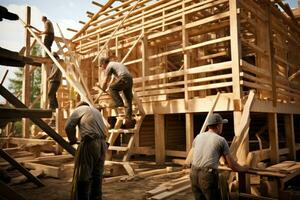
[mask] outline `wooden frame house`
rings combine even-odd
[[[143,117],[130,147],[130,154],[138,154],[155,155],[157,163],[164,163],[167,156],[185,158],[192,146],[193,139],[200,130],[208,112],[219,112],[231,122],[226,126],[224,135],[231,143],[232,149],[240,162],[245,162],[249,155],[253,155],[257,162],[268,159],[277,164],[283,154],[294,160],[300,147],[299,142],[300,87],[299,71],[300,29],[297,20],[290,8],[281,1],[204,0],[136,0],[120,1],[110,0],[103,5],[93,1],[92,3],[100,9],[97,13],[88,13],[90,19],[69,41],[61,35],[55,39],[62,60],[58,61],[50,56],[63,72],[66,80],[58,92],[60,107],[57,112],[57,130],[63,137],[63,120],[74,106],[77,93],[97,106],[108,101],[109,97],[98,88],[103,76],[98,64],[100,56],[108,56],[113,60],[123,62],[133,75],[135,99],[139,101],[137,108],[142,108]],[[28,55],[33,43],[42,43],[31,29],[27,27],[26,46],[25,54]],[[52,63],[39,58],[44,64],[43,69],[42,108],[47,106],[46,66]],[[106,108],[102,113],[107,119],[116,117],[115,111]],[[23,87],[23,98],[28,100],[30,87]],[[28,76],[24,77],[24,85],[28,84]],[[26,133],[29,129],[28,124],[24,123]],[[25,74],[29,72],[29,68],[25,66]],[[30,35],[35,37],[30,41]]]

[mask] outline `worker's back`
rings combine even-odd
[[[199,168],[206,167],[216,169],[218,168],[219,162],[220,157],[229,153],[229,149],[227,141],[225,139],[219,135],[211,131],[207,131],[209,132],[201,133],[195,137],[193,144],[193,152],[192,165]]]
[[[120,63],[116,62],[109,62],[108,67],[107,65],[106,71],[107,75],[111,75],[113,74],[118,77],[125,76],[131,76],[129,71],[128,71],[127,67]]]
[[[81,138],[83,138],[87,135],[93,137],[97,135],[104,139],[105,135],[104,133],[105,129],[105,125],[103,121],[102,117],[100,113],[96,108],[88,106],[89,105],[84,105],[76,108],[68,120],[66,124],[66,126],[71,126],[76,127],[74,126],[78,125]]]

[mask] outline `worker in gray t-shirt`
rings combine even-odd
[[[224,156],[226,161],[230,167],[235,171],[243,171],[247,170],[247,167],[242,167],[234,160],[230,154],[228,144],[224,137],[221,136],[223,128],[223,123],[228,123],[228,119],[222,119],[221,115],[217,114],[212,114],[208,120],[208,131],[197,135],[193,142],[193,152],[191,172],[190,176],[191,180],[192,190],[194,194],[196,200],[205,199],[220,199],[220,191],[218,187],[218,170],[219,160],[221,156]]]
[[[59,88],[61,82],[62,76],[62,74],[59,68],[54,64],[53,63],[49,77],[47,79],[49,82],[49,92],[48,90],[49,108],[53,110],[54,110],[59,107],[57,99],[56,94]],[[57,53],[55,53],[53,54],[56,59],[59,60],[59,57]]]
[[[79,102],[71,115],[68,119],[65,125],[65,130],[67,134],[69,141],[71,145],[77,143],[76,132],[76,126],[78,126],[81,138],[80,143],[76,151],[72,189],[72,199],[102,199],[102,177],[104,166],[105,159],[105,155],[107,148],[105,130],[105,125],[103,121],[101,113],[95,108],[91,106],[85,102]]]
[[[116,81],[112,84],[110,85],[109,90],[110,93],[113,99],[115,104],[114,107],[124,107],[124,103],[119,93],[121,91],[123,91],[128,105],[128,108],[126,108],[126,124],[131,124],[132,122],[132,102],[133,96],[132,92],[133,80],[131,75],[127,68],[121,63],[116,62],[112,62],[107,58],[101,58],[100,61],[100,67],[104,69],[106,77],[103,83],[102,88],[104,91],[107,89],[107,86],[111,79],[112,75],[116,76]]]

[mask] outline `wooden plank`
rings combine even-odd
[[[37,163],[29,162],[25,162],[24,165],[25,167],[31,169],[44,171],[42,172],[47,176],[55,178],[61,178],[62,176],[62,171],[61,167],[59,167],[47,165]]]
[[[194,117],[193,113],[186,113],[185,115],[185,119],[186,125],[185,123],[186,134],[185,132],[186,136],[186,152],[188,155],[188,153],[192,147],[192,145],[194,137]]]
[[[30,117],[37,118],[48,118],[52,117],[52,111],[50,110],[33,109],[15,108],[10,108],[0,107],[0,119],[4,119],[19,118],[26,118]]]
[[[30,82],[30,77],[29,70],[30,66],[29,65],[25,65],[23,71],[22,90],[22,101],[26,106],[30,106],[30,93],[31,89]],[[22,136],[26,138],[29,138],[30,131],[29,130],[29,120],[27,119],[23,119],[22,122]],[[29,56],[30,54],[30,33],[27,29],[25,32],[25,44],[26,42],[25,49],[26,47],[24,56]],[[31,21],[31,9],[28,5],[26,8],[26,25],[30,25]]]
[[[39,180],[39,179],[34,176],[25,168],[12,158],[11,156],[1,149],[0,150],[0,156],[8,162],[13,166],[15,167],[24,175],[32,182],[38,186],[40,187],[45,185]]]
[[[241,50],[241,46],[239,34],[240,30],[240,24],[237,11],[239,6],[238,5],[239,1],[233,0],[229,0],[230,20],[230,38],[231,36],[230,42],[231,50],[232,70],[233,94],[234,98],[235,99],[241,99],[242,93],[241,95],[242,89],[240,85],[240,66]]]
[[[165,199],[177,193],[179,193],[188,189],[192,186],[191,185],[187,185],[185,186],[184,186],[180,188],[176,189],[172,191],[169,191],[161,193],[152,197],[151,196],[151,200],[160,200]]]
[[[154,115],[155,125],[155,159],[157,164],[164,164],[165,160],[165,154],[166,156],[165,147],[165,116],[160,114],[156,114]]]
[[[37,118],[32,118],[31,116],[31,121],[37,125],[44,131],[52,138],[58,143],[67,151],[74,156],[75,154],[75,149],[66,141],[42,120]],[[1,84],[0,86],[0,94],[9,102],[13,105],[18,108],[27,108],[26,106],[13,95],[4,87]]]
[[[268,129],[270,145],[270,155],[271,163],[274,164],[278,163],[279,161],[279,147],[278,132],[277,117],[277,113],[268,113]]]

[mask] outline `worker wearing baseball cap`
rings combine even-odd
[[[208,131],[197,135],[193,142],[193,152],[191,172],[190,176],[192,188],[194,195],[196,200],[205,199],[209,200],[213,199],[217,200],[221,198],[219,186],[218,181],[218,172],[219,160],[222,155],[231,169],[234,171],[245,171],[249,168],[241,166],[234,160],[230,154],[229,147],[227,142],[225,138],[221,136],[223,128],[223,124],[229,123],[227,119],[223,119],[221,115],[214,113],[208,119]]]

